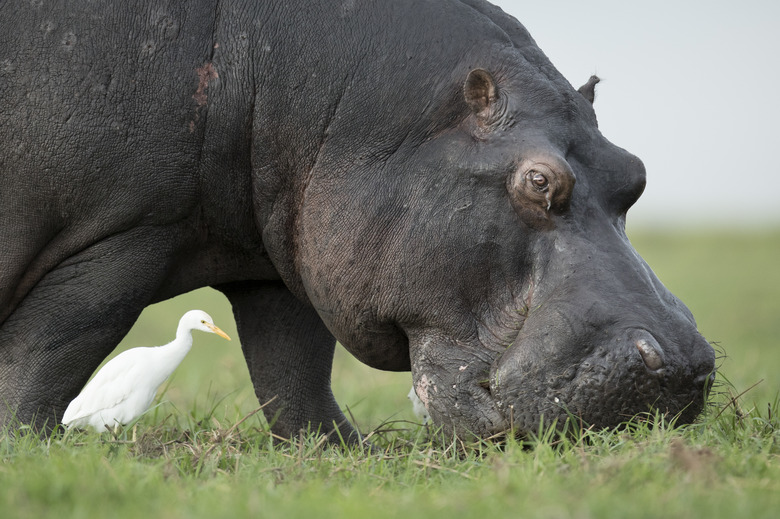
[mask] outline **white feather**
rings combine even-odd
[[[186,313],[179,322],[176,337],[172,342],[163,346],[134,348],[121,353],[105,365],[83,389],[81,393],[71,402],[62,417],[62,421],[68,428],[88,426],[100,431],[129,423],[140,416],[148,409],[154,398],[158,389],[182,361],[191,348],[193,340],[191,330],[199,330],[218,334],[229,340],[228,336],[214,325],[210,316],[199,310],[193,310]]]

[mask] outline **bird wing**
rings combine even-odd
[[[62,417],[62,423],[68,425],[72,423],[79,426],[78,422],[95,414],[115,407],[127,400],[143,375],[143,362],[139,361],[150,353],[151,348],[133,348],[122,353],[107,363],[88,383],[81,392],[69,405]]]

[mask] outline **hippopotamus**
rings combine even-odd
[[[336,340],[361,362],[380,370],[411,371],[414,388],[436,427],[460,437],[520,434],[573,417],[595,427],[613,427],[652,410],[690,423],[703,407],[714,372],[714,350],[700,334],[690,310],[664,287],[625,236],[626,213],[646,186],[646,172],[640,160],[601,135],[593,106],[596,77],[576,89],[556,70],[519,21],[483,0],[264,1],[221,0],[51,3],[10,0],[0,10],[0,186],[0,416],[3,423],[28,423],[49,431],[101,361],[112,351],[147,305],[208,285],[222,292],[230,302],[255,391],[275,435],[290,437],[307,428],[357,442],[358,434],[344,416],[329,387]]]

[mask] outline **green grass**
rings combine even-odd
[[[407,396],[411,375],[372,371],[339,350],[334,371],[334,392],[364,432],[371,432],[376,450],[329,448],[314,436],[275,445],[264,420],[252,411],[258,407],[240,352],[228,303],[214,291],[202,290],[149,308],[120,348],[163,343],[172,338],[178,317],[189,308],[203,308],[235,339],[230,343],[203,333],[160,397],[161,403],[139,421],[135,442],[129,430],[114,436],[72,432],[43,439],[26,429],[0,432],[0,509],[5,517],[308,517],[483,517],[487,516],[568,518],[635,517],[775,517],[780,503],[780,420],[777,416],[780,382],[780,348],[778,342],[780,299],[780,231],[743,235],[694,233],[673,234],[634,233],[631,240],[667,286],[693,310],[702,332],[726,351],[719,395],[697,425],[675,429],[664,423],[640,423],[625,431],[576,431],[567,437],[544,431],[525,442],[465,444],[436,436],[432,431],[414,424]],[[735,401],[734,397],[760,380],[759,384]]]
[[[737,387],[744,389],[757,382],[761,383],[749,394],[755,399],[764,401],[773,398],[780,388],[780,230],[752,233],[720,233],[703,231],[695,233],[636,233],[632,240],[636,248],[668,288],[690,308],[696,318],[700,330],[709,341],[717,343],[727,355],[721,369]]]

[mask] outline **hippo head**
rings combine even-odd
[[[383,127],[351,129],[347,119],[335,118],[307,184],[296,227],[298,294],[310,300],[337,339],[360,360],[379,369],[412,371],[414,388],[434,421],[446,431],[487,437],[512,429],[523,433],[569,416],[598,427],[612,427],[651,409],[690,423],[701,410],[714,374],[714,350],[698,332],[690,311],[666,289],[631,245],[625,234],[626,213],[645,188],[645,167],[636,157],[606,140],[600,133],[592,104],[596,78],[575,91],[520,28],[510,44],[468,54],[438,82],[417,80],[436,66],[432,62],[406,65],[408,90],[396,101],[390,91],[374,106]],[[347,111],[348,94],[339,109]]]

